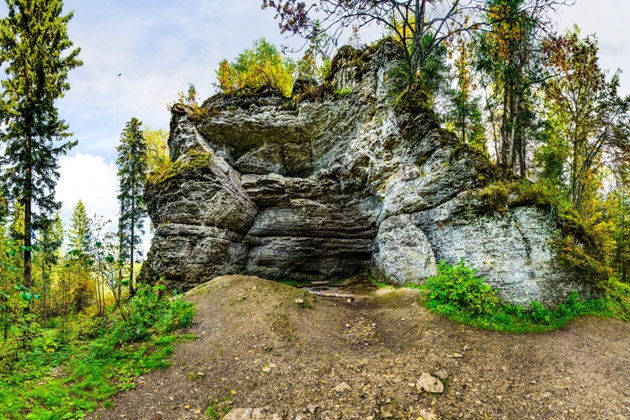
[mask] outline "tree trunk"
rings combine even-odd
[[[27,161],[25,170],[24,195],[23,199],[24,205],[24,252],[23,263],[24,261],[23,276],[24,286],[31,289],[33,285],[32,278],[32,254],[31,250],[32,242],[32,161],[32,139],[30,134],[27,134],[25,141],[25,153]]]
[[[133,286],[134,275],[134,271],[135,231],[135,182],[132,181],[131,190],[131,230],[130,253],[130,271],[129,292],[130,298],[135,294],[135,290]]]
[[[424,18],[427,0],[415,0],[414,15],[414,23],[415,27],[414,30],[413,49],[411,57],[411,72],[416,78],[420,75],[422,58],[421,49],[421,42],[424,35]]]

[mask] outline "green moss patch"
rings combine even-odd
[[[194,150],[189,152],[185,155],[159,173],[151,173],[146,182],[153,185],[159,185],[181,174],[203,168],[207,168],[212,164],[213,154],[208,152]]]

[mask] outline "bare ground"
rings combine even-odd
[[[586,317],[561,330],[545,334],[511,335],[479,330],[451,322],[429,312],[418,305],[416,291],[409,289],[369,289],[353,290],[361,296],[353,302],[311,296],[302,290],[253,277],[226,276],[201,286],[188,295],[198,308],[194,326],[188,331],[199,338],[177,346],[171,368],[150,373],[138,379],[136,389],[120,394],[114,399],[114,409],[102,409],[93,414],[93,419],[205,419],[207,408],[221,416],[232,409],[232,418],[331,419],[505,418],[512,419],[630,419],[630,324]],[[431,394],[418,390],[415,385],[422,372],[434,373],[440,370],[446,370],[445,391],[441,394]],[[238,408],[255,408],[266,407],[267,417],[234,416]]]

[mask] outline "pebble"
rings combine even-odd
[[[346,382],[342,382],[334,387],[333,390],[338,393],[343,393],[348,391],[352,389],[351,388]]]
[[[419,391],[423,391],[433,393],[442,393],[444,390],[444,386],[442,382],[437,378],[427,372],[423,372],[417,382],[416,387]]]
[[[447,371],[445,369],[441,369],[433,373],[435,374],[433,375],[442,380],[448,379],[449,376]]]
[[[449,355],[446,356],[449,358],[463,358],[464,356],[462,354],[458,353],[453,353]]]

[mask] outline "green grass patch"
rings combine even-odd
[[[502,301],[495,290],[484,279],[477,276],[477,271],[468,267],[462,262],[455,266],[440,261],[437,276],[430,278],[422,285],[410,284],[406,286],[421,290],[423,303],[429,310],[453,320],[479,328],[510,333],[531,333],[548,331],[564,327],[574,319],[586,315],[630,321],[630,285],[612,281],[607,282],[602,297],[595,299],[585,299],[573,292],[563,303],[553,308],[548,308],[535,301],[527,307],[508,304]]]
[[[0,419],[52,420],[57,419],[81,419],[94,410],[117,392],[133,388],[135,378],[148,371],[169,366],[168,358],[172,354],[175,343],[188,337],[177,334],[176,330],[191,325],[194,309],[192,304],[177,297],[169,297],[161,287],[142,287],[122,310],[103,319],[87,320],[75,320],[69,328],[65,327],[62,335],[59,328],[45,329],[41,336],[31,343],[30,348],[19,352],[15,360],[3,362],[0,377]]]

